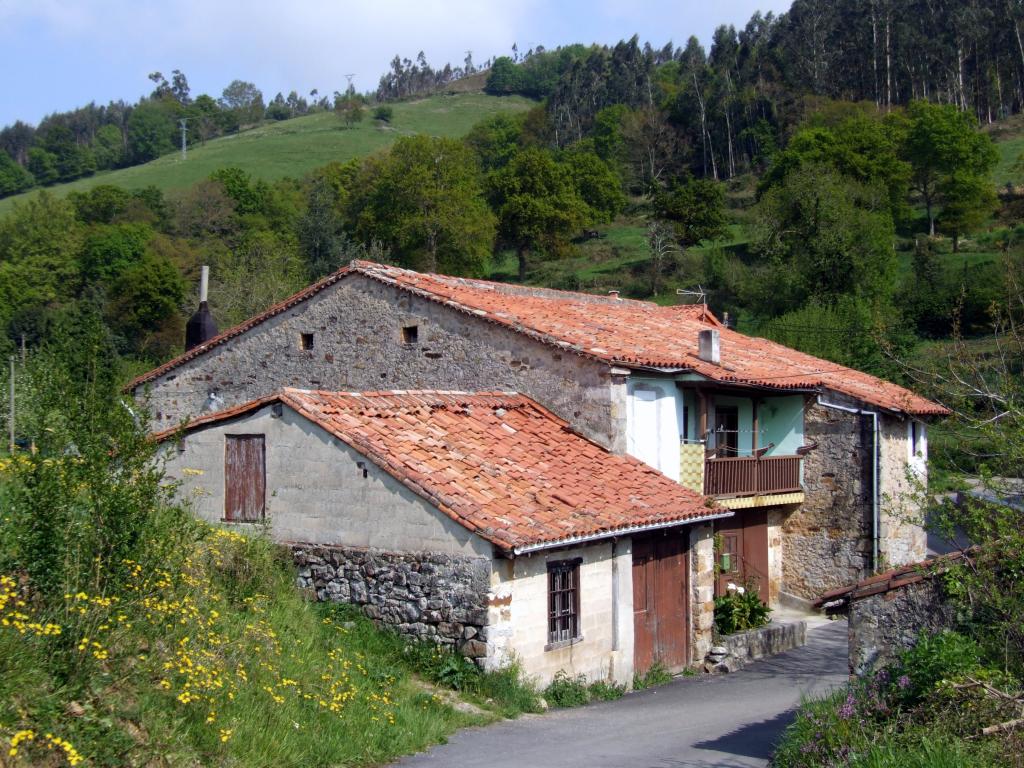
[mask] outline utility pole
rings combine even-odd
[[[9,388],[10,392],[9,411],[9,451],[12,456],[15,451],[15,355],[9,355]]]
[[[188,118],[179,118],[179,123],[181,131],[181,158],[184,162],[186,158],[187,150],[187,142],[186,138],[187,132],[187,122]]]

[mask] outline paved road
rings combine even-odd
[[[847,669],[845,620],[808,631],[808,645],[753,664],[729,676],[681,678],[663,686],[629,695],[618,701],[524,717],[486,727],[460,731],[446,744],[404,759],[397,764],[403,768],[671,768],[742,768],[766,765],[773,743],[791,719],[803,695],[822,693],[845,682]]]

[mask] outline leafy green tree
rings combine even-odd
[[[261,180],[254,180],[248,172],[236,167],[226,167],[213,172],[210,176],[211,181],[218,182],[222,185],[227,195],[234,201],[236,212],[241,215],[261,213],[265,210],[269,193],[269,186]]]
[[[39,184],[45,186],[55,183],[59,177],[59,173],[56,164],[56,157],[51,153],[40,147],[32,147],[28,152],[28,170]]]
[[[871,303],[886,304],[892,295],[897,261],[892,245],[894,229],[887,196],[881,188],[871,188],[848,179],[829,166],[806,165],[788,174],[784,182],[771,188],[758,204],[754,246],[776,269],[786,273],[791,292],[789,300],[792,309],[813,298],[827,304],[845,295],[865,297]]]
[[[362,99],[355,92],[351,86],[345,94],[336,94],[334,108],[335,113],[345,124],[346,128],[352,128],[358,123],[362,121],[365,115]]]
[[[29,306],[59,306],[72,298],[79,285],[79,269],[76,257],[81,240],[81,226],[77,223],[71,205],[43,191],[23,204],[18,204],[10,214],[0,220],[0,327],[5,327],[14,313]]]
[[[593,223],[609,222],[625,208],[626,197],[622,189],[622,182],[617,173],[591,149],[593,142],[586,140],[562,153],[560,163],[567,167],[574,186],[578,194],[591,209]]]
[[[179,308],[183,305],[185,297],[185,284],[178,270],[167,261],[145,253],[140,260],[125,267],[111,282],[108,302],[105,310],[106,320],[122,351],[134,355],[150,356],[156,360],[177,348],[180,341],[181,318]]]
[[[127,223],[100,225],[95,226],[84,239],[79,256],[80,274],[89,283],[109,283],[128,269],[140,263],[145,255],[147,245],[154,232],[145,224]]]
[[[689,176],[684,181],[674,180],[667,189],[657,192],[653,202],[655,212],[658,218],[671,222],[678,242],[684,247],[694,246],[702,241],[718,239],[726,233],[725,198],[722,184],[709,179],[698,179]]]
[[[921,195],[926,207],[930,235],[934,235],[940,206],[952,204],[955,208],[954,219],[964,221],[970,217],[969,208],[984,209],[991,202],[983,195],[979,195],[979,185],[990,181],[990,175],[998,159],[998,154],[989,136],[978,131],[975,119],[968,113],[958,109],[953,105],[943,105],[920,101],[910,103],[907,113],[909,122],[903,153],[911,167],[911,187]]]
[[[790,172],[804,165],[830,165],[844,175],[862,184],[883,186],[887,192],[894,218],[899,217],[904,210],[911,168],[899,155],[905,128],[904,121],[894,116],[884,119],[859,114],[841,118],[836,124],[828,125],[814,124],[798,131],[790,140],[785,149],[774,155],[772,165],[759,182],[761,192],[782,181]]]
[[[973,174],[969,172],[954,172],[943,185],[943,192],[945,199],[945,205],[938,218],[939,229],[952,237],[953,253],[959,252],[960,239],[963,235],[981,227],[991,214],[995,212],[998,201],[989,176]]]
[[[595,151],[599,157],[615,167],[625,159],[625,138],[623,130],[623,123],[629,112],[628,108],[621,104],[617,104],[604,108],[595,115],[592,135]]]
[[[367,162],[353,188],[349,208],[357,237],[364,242],[381,241],[403,265],[460,275],[477,275],[481,273],[493,247],[495,235],[495,219],[484,198],[479,165],[472,151],[462,142],[450,139],[418,136],[399,138],[387,155]]]
[[[265,107],[262,92],[252,83],[235,79],[223,90],[220,102],[223,108],[233,114],[240,124],[250,124],[255,123],[262,119],[265,112]]]
[[[580,195],[574,183],[569,166],[556,162],[551,152],[538,148],[527,148],[515,154],[508,164],[490,176],[489,184],[492,203],[499,219],[499,234],[501,239],[515,248],[517,254],[519,279],[525,281],[529,253],[540,250],[554,252],[564,247],[570,237],[595,218],[595,214]]]
[[[112,169],[121,166],[125,160],[126,152],[122,132],[117,126],[108,124],[100,127],[97,131],[92,146],[97,169]]]
[[[77,218],[82,222],[88,224],[111,224],[115,218],[126,211],[132,198],[130,193],[119,187],[107,184],[102,184],[84,192],[72,191],[68,196],[68,200],[74,208]]]
[[[60,181],[68,181],[92,174],[96,171],[95,159],[90,148],[77,143],[70,129],[62,125],[51,125],[41,137],[41,146],[54,157],[54,164]]]
[[[485,92],[494,95],[506,95],[520,92],[523,88],[524,79],[520,69],[510,57],[503,56],[495,59],[492,65],[485,84]]]
[[[476,152],[485,171],[490,171],[505,165],[522,145],[523,124],[525,116],[517,114],[497,113],[475,124],[463,140]]]
[[[167,106],[160,102],[146,101],[139,104],[132,112],[127,125],[128,155],[132,163],[144,163],[174,150],[174,133],[175,127],[172,115]]]
[[[31,174],[4,151],[0,150],[0,198],[24,191],[33,185],[34,179]]]
[[[373,118],[383,123],[389,124],[393,121],[394,112],[392,107],[385,105],[380,105],[375,108],[373,114]]]

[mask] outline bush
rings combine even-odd
[[[625,693],[625,686],[621,685],[605,680],[601,680],[591,683],[588,687],[588,692],[591,700],[602,701],[607,701],[616,700],[622,697]]]
[[[727,594],[714,598],[714,618],[716,631],[723,636],[760,627],[768,623],[771,609],[759,597],[757,590],[749,586],[740,588],[730,583]]]
[[[551,683],[544,689],[543,694],[547,702],[553,707],[574,707],[586,704],[589,699],[586,679],[584,675],[570,676],[563,670],[559,670],[555,675]]]
[[[932,635],[922,635],[914,646],[901,654],[892,676],[898,701],[905,706],[916,703],[933,690],[939,682],[977,673],[981,665],[981,649],[975,641],[958,633],[946,630]]]
[[[633,689],[640,690],[665,684],[672,680],[672,676],[660,661],[655,661],[643,674],[635,673],[633,681]]]
[[[379,106],[374,109],[373,115],[374,119],[390,124],[393,118],[393,109],[389,106]]]

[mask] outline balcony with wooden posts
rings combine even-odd
[[[697,391],[698,438],[681,446],[681,483],[716,499],[724,506],[735,509],[801,503],[804,499],[802,483],[802,457],[815,446],[799,446],[793,454],[777,454],[775,444],[757,445],[763,425],[759,412],[758,398],[751,398],[751,423],[725,423],[716,417],[716,424],[708,424],[709,401],[713,394]],[[739,433],[748,435],[749,446],[740,448]]]

